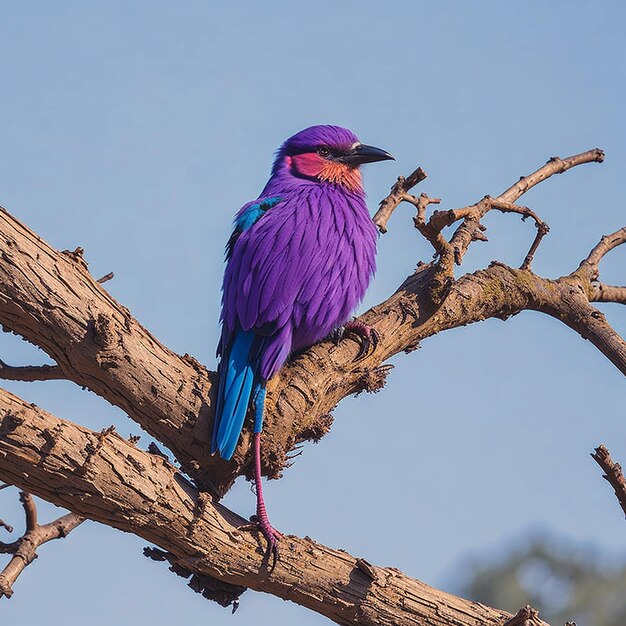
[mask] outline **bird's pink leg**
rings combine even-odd
[[[256,525],[268,542],[268,551],[273,553],[275,562],[278,554],[277,545],[278,540],[282,538],[282,534],[272,527],[269,520],[264,501],[262,489],[260,450],[260,439],[261,433],[253,433],[253,440],[254,468],[254,477],[257,502],[256,521]]]

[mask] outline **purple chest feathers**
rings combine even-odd
[[[271,207],[250,227],[242,232],[233,247],[233,253],[227,267],[224,282],[223,321],[226,329],[231,332],[240,327],[265,337],[261,360],[262,375],[268,379],[277,371],[291,352],[308,346],[324,338],[335,328],[345,323],[362,299],[375,270],[375,259],[377,232],[365,205],[363,194],[334,185],[310,184],[281,194],[282,201]]]

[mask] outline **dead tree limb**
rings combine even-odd
[[[511,616],[507,613],[450,595],[409,578],[394,568],[371,566],[365,571],[356,558],[345,552],[331,549],[309,539],[286,535],[281,544],[281,556],[271,574],[264,558],[264,544],[255,534],[237,529],[248,522],[180,479],[175,468],[162,458],[142,451],[109,429],[104,435],[56,418],[8,393],[0,392],[0,476],[22,488],[28,487],[37,495],[81,515],[138,535],[176,557],[172,563],[189,571],[278,596],[309,608],[340,624],[412,626],[417,623],[427,623],[433,626],[500,626]]]
[[[31,495],[26,492],[20,492],[20,498],[25,514],[25,531],[22,537],[10,543],[0,542],[0,554],[12,554],[11,558],[8,563],[0,573],[0,598],[5,597],[10,598],[13,593],[12,586],[23,571],[37,556],[37,549],[46,542],[67,536],[71,531],[83,522],[84,518],[74,513],[69,513],[45,525],[38,525],[36,505]],[[12,528],[3,524],[8,531],[13,532]]]

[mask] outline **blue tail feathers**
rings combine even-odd
[[[217,402],[211,448],[212,453],[218,451],[221,457],[227,460],[231,459],[237,445],[251,398],[253,399],[255,416],[254,423],[254,432],[261,432],[265,391],[265,381],[256,380],[256,364],[249,362],[255,335],[252,331],[244,331],[240,329],[235,333],[233,343],[222,357],[219,368],[219,381]]]

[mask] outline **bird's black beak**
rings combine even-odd
[[[389,152],[373,146],[362,144],[358,144],[346,154],[338,157],[334,160],[353,166],[357,166],[362,164],[386,160],[396,160]]]

